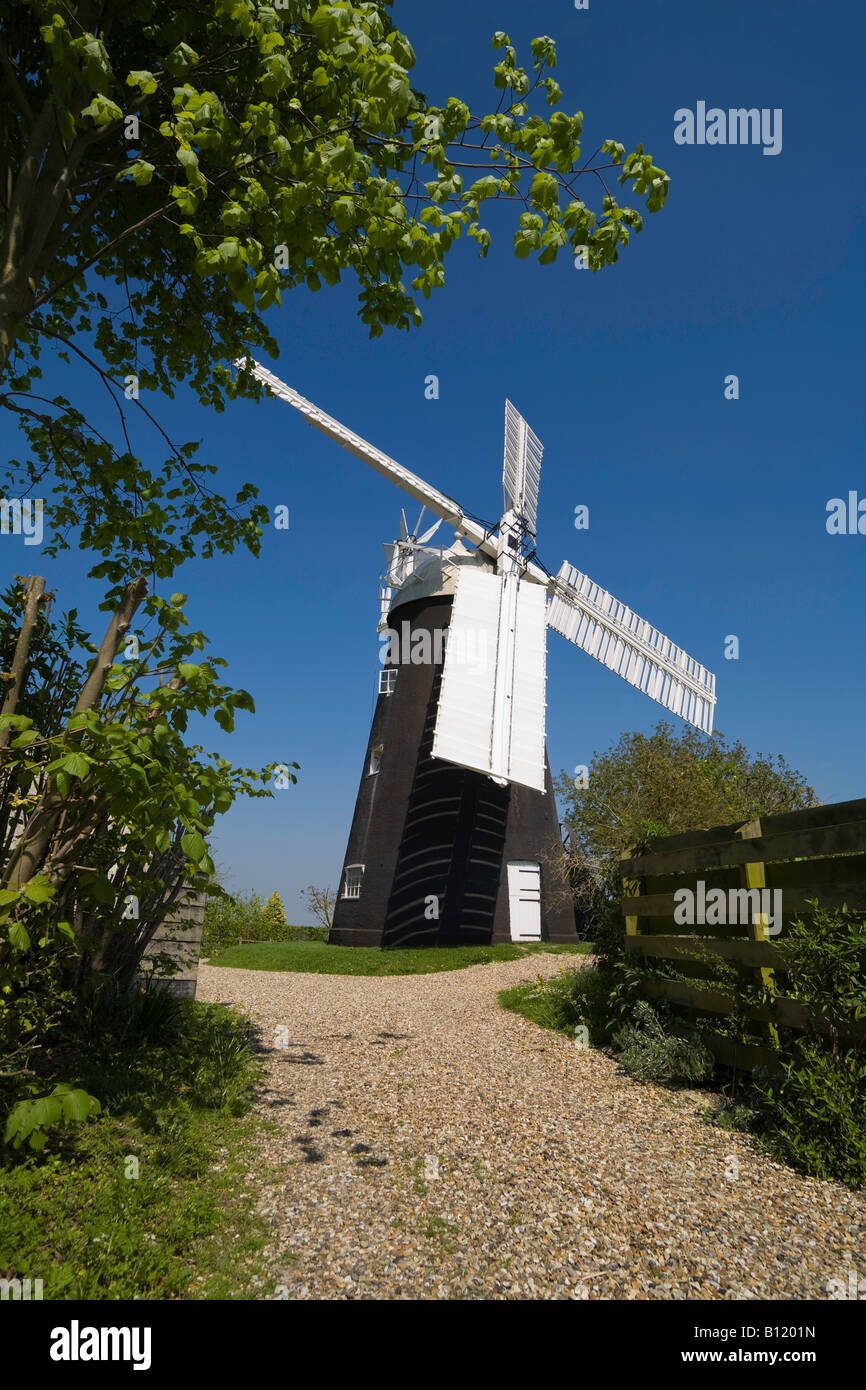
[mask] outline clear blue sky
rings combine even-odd
[[[862,447],[864,182],[856,161],[863,111],[864,14],[860,4],[737,0],[709,7],[690,0],[595,0],[581,13],[568,1],[442,0],[435,6],[397,0],[393,16],[417,49],[416,83],[434,101],[458,94],[478,109],[493,109],[491,33],[504,28],[522,48],[539,32],[557,39],[564,110],[583,109],[586,154],[605,138],[643,144],[672,176],[669,201],[612,269],[591,277],[565,258],[551,268],[513,259],[506,216],[494,215],[494,247],[485,263],[470,243],[451,254],[445,289],[424,306],[424,327],[371,342],[357,318],[353,287],[293,293],[269,316],[282,351],[274,370],[300,391],[484,518],[499,518],[503,400],[510,395],[545,444],[539,515],[539,555],[552,571],[568,558],[718,673],[717,728],[756,752],[783,753],[828,802],[866,795],[864,580],[866,536],[828,536],[825,526],[827,499],[866,489]],[[375,699],[377,591],[383,543],[396,535],[402,496],[276,401],[212,416],[184,395],[156,410],[179,438],[200,438],[228,487],[251,477],[269,505],[289,505],[292,529],[267,534],[259,562],[245,555],[190,564],[170,586],[190,593],[189,613],[258,704],[231,738],[215,728],[205,743],[248,765],[293,758],[302,765],[298,785],[266,802],[242,803],[221,819],[214,847],[235,889],[280,890],[292,920],[308,920],[297,899],[304,884],[337,882]],[[650,731],[664,711],[551,632],[549,639],[548,740],[553,772],[585,762],[628,730]],[[678,146],[673,140],[675,110],[706,106],[783,108],[783,152],[770,158],[757,147]],[[96,627],[99,592],[76,555],[46,567],[48,578]],[[729,372],[739,376],[740,400],[725,401],[722,383]],[[573,529],[579,502],[590,506],[590,531]],[[740,637],[740,660],[722,657],[727,634]],[[424,400],[426,374],[439,375],[440,399]]]

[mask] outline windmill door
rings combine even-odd
[[[516,940],[541,940],[541,901],[540,866],[536,862],[512,861],[507,864],[511,939]]]

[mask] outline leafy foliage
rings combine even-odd
[[[740,741],[729,744],[720,733],[708,739],[689,725],[677,731],[672,724],[661,720],[652,736],[625,734],[611,750],[595,754],[589,766],[586,787],[577,786],[565,772],[556,781],[568,835],[567,852],[570,876],[578,905],[604,930],[604,920],[621,936],[621,915],[618,928],[615,922],[621,891],[619,860],[627,851],[646,849],[654,839],[687,830],[712,827],[820,804],[812,787],[780,756],[751,755]]]
[[[707,1081],[713,1074],[716,1062],[695,1031],[686,1036],[665,1026],[661,1010],[654,1009],[645,1001],[638,1001],[634,1006],[632,1022],[618,1029],[613,1040],[619,1051],[618,1059],[628,1072],[638,1080],[696,1082]]]
[[[52,624],[43,611],[30,636],[29,661],[16,699],[0,722],[0,828],[0,1056],[0,1068],[27,1075],[31,1055],[55,1045],[74,1008],[81,1011],[99,980],[109,978],[127,988],[148,944],[188,882],[205,885],[214,871],[205,842],[216,816],[228,809],[237,795],[266,796],[269,772],[238,768],[184,739],[191,716],[212,714],[222,728],[232,728],[236,709],[252,709],[252,699],[219,680],[220,659],[191,660],[207,646],[203,634],[186,632],[183,595],[148,599],[142,609],[151,634],[128,661],[117,650],[144,590],[136,588],[119,624],[114,617],[101,647],[85,642],[73,613]],[[0,604],[0,649],[8,653],[18,623],[17,592],[11,589]],[[72,633],[79,651],[65,649]],[[87,668],[87,647],[96,654]]]
[[[80,1088],[75,1088],[63,1083],[54,1087],[49,1094],[20,1101],[12,1109],[8,1115],[4,1135],[4,1143],[11,1144],[14,1149],[19,1149],[26,1143],[30,1149],[38,1151],[44,1148],[49,1131],[59,1125],[81,1124],[99,1113],[101,1108],[99,1101]]]
[[[780,1078],[766,1078],[756,1087],[763,1107],[764,1141],[774,1154],[815,1176],[838,1179],[856,1187],[866,1186],[866,1132],[862,1121],[866,1110],[866,1035],[855,1036],[851,1027],[866,1018],[866,913],[824,908],[812,900],[809,920],[797,919],[778,943],[787,976],[786,993],[804,1004],[814,1022],[808,1034],[793,1034],[787,1039]]]
[[[285,913],[279,893],[275,890],[271,895],[265,907],[264,914],[267,923],[271,926],[279,927],[287,925]]]
[[[255,891],[231,895],[223,890],[218,890],[218,895],[209,897],[205,909],[202,942],[202,952],[212,956],[229,947],[237,946],[242,942],[283,942],[312,940],[323,941],[327,940],[327,929],[273,923],[267,912],[268,903]]]
[[[262,1254],[268,1233],[251,1209],[247,1176],[255,1161],[250,1103],[259,1069],[246,1023],[223,1007],[179,1001],[156,991],[122,995],[112,990],[99,997],[83,1024],[74,1054],[75,1084],[99,1096],[103,1109],[91,1122],[50,1130],[44,1151],[0,1149],[0,1270],[12,1277],[44,1270],[46,1299],[258,1298],[267,1292]]]
[[[540,1026],[573,1035],[578,1027],[586,1027],[588,1043],[599,1046],[608,1040],[609,1032],[607,1021],[607,989],[604,977],[595,966],[589,964],[580,969],[564,969],[552,978],[539,977],[534,984],[521,984],[499,994],[499,1001],[502,1006],[530,1019]]]
[[[866,1130],[862,1121],[866,1108],[866,1061],[862,1048],[845,1050],[835,1054],[815,1038],[793,1039],[789,1055],[783,1060],[781,1079],[766,1079],[756,1087],[763,1110],[763,1142],[774,1156],[813,1176],[845,1182],[855,1188],[866,1187]]]
[[[497,110],[478,117],[456,96],[436,106],[412,86],[413,46],[393,24],[387,4],[290,0],[279,8],[242,0],[195,6],[139,0],[93,8],[76,0],[59,9],[47,0],[22,0],[5,24],[1,44],[4,201],[0,207],[0,375],[8,381],[0,403],[19,418],[32,454],[11,464],[12,496],[45,479],[53,488],[51,554],[80,530],[80,542],[102,558],[93,572],[120,586],[136,559],[164,578],[192,553],[228,552],[241,543],[257,553],[266,513],[249,483],[230,500],[212,489],[214,466],[199,459],[195,442],[176,444],[160,430],[142,398],[128,392],[131,374],[139,392],[173,394],[182,382],[218,411],[235,392],[257,397],[262,388],[247,374],[235,386],[227,363],[261,348],[275,357],[277,346],[262,317],[291,288],[333,286],[348,272],[357,280],[360,316],[372,335],[421,323],[419,302],[445,283],[445,257],[463,233],[486,255],[490,240],[483,204],[499,199],[516,203],[515,256],[547,263],[581,249],[591,271],[611,265],[643,221],[637,208],[620,205],[609,176],[655,212],[665,201],[668,178],[640,145],[629,155],[617,140],[597,139],[589,160],[581,150],[583,115],[559,110],[555,44],[547,36],[533,39],[525,67],[506,33],[495,34]],[[63,360],[89,360],[118,415],[119,429],[91,422],[56,388],[39,392],[40,354],[49,343]],[[164,463],[145,465],[131,439],[127,408],[158,430]]]

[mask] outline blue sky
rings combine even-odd
[[[564,110],[583,109],[585,154],[607,137],[645,146],[672,177],[669,200],[612,268],[593,277],[564,258],[548,268],[513,259],[509,228],[515,209],[494,210],[494,248],[484,262],[470,243],[451,254],[445,289],[424,305],[423,328],[370,341],[357,318],[353,286],[291,294],[269,318],[282,352],[272,369],[308,397],[485,519],[500,516],[503,398],[513,399],[545,445],[539,513],[539,555],[552,571],[568,558],[717,673],[717,729],[756,752],[783,753],[828,802],[866,795],[864,579],[866,536],[829,536],[825,524],[828,499],[866,490],[862,445],[864,185],[854,162],[863,109],[862,55],[866,26],[860,6],[740,0],[710,7],[679,0],[592,0],[586,12],[563,0],[423,4],[397,1],[393,16],[417,50],[415,82],[434,102],[458,94],[479,110],[493,109],[491,33],[504,28],[524,52],[535,33],[557,40]],[[396,536],[402,499],[395,489],[274,400],[213,416],[182,393],[174,403],[156,403],[160,419],[181,438],[198,438],[228,487],[248,478],[259,484],[264,502],[290,507],[291,529],[266,535],[260,560],[243,555],[190,564],[170,586],[189,593],[189,613],[258,704],[231,738],[216,730],[206,742],[241,763],[300,762],[299,784],[267,801],[239,805],[221,820],[214,847],[231,887],[281,893],[292,921],[309,920],[297,898],[304,884],[337,883],[375,699],[377,591],[383,544]],[[549,634],[548,745],[553,770],[573,769],[632,729],[649,732],[665,712],[553,633]],[[783,148],[775,157],[754,146],[681,146],[674,143],[674,112],[703,100],[709,106],[783,109]],[[95,628],[100,594],[77,555],[43,566],[64,607],[76,603]],[[589,505],[590,530],[574,530],[574,508]],[[739,376],[740,400],[724,400],[724,378]],[[728,634],[740,637],[740,660],[723,659]],[[424,380],[439,376],[440,399],[425,400]]]

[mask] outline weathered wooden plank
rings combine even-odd
[[[762,828],[765,834],[772,835],[809,829],[816,827],[836,826],[846,822],[866,819],[866,797],[843,802],[822,805],[799,811],[761,816]]]
[[[814,883],[800,887],[769,884],[771,890],[774,886],[783,888],[783,915],[788,919],[795,915],[809,914],[813,911],[809,900],[819,898],[822,906],[839,907],[846,903],[852,908],[866,908],[866,881],[853,879],[840,883]],[[630,913],[649,918],[673,916],[677,905],[673,893],[660,893],[622,900],[622,909],[624,916]],[[724,931],[723,925],[710,924],[714,931]],[[683,887],[691,886],[687,882]]]
[[[752,1071],[758,1067],[764,1067],[772,1074],[780,1074],[782,1064],[783,1054],[775,1049],[742,1042],[710,1032],[702,1031],[701,1036],[706,1046],[723,1065],[743,1071]]]
[[[783,968],[777,948],[769,942],[740,939],[723,939],[713,936],[697,936],[692,933],[688,936],[660,935],[632,935],[626,941],[626,950],[660,958],[678,959],[692,957],[703,952],[726,959],[733,959],[744,965]]]
[[[661,853],[663,846],[664,852],[691,848],[697,846],[730,841],[739,821],[737,824],[688,831],[660,838],[651,853]],[[634,860],[630,860],[628,869],[623,872],[631,872],[631,864]]]
[[[647,894],[670,892],[677,888],[687,886],[693,889],[699,879],[704,881],[709,892],[710,887],[736,887],[740,885],[739,866],[725,866],[691,873],[684,870],[676,874],[651,875],[633,880],[641,885],[642,891]]]
[[[768,865],[768,880],[771,886],[783,888],[792,887],[803,889],[815,888],[814,896],[820,897],[825,886],[829,884],[849,884],[853,893],[866,894],[866,854],[861,853],[838,856],[824,859],[812,859]]]
[[[662,998],[674,1004],[702,1013],[731,1014],[735,1009],[734,1002],[727,995],[715,990],[705,990],[678,980],[648,979],[641,984],[641,992],[648,997]],[[810,1018],[806,1007],[799,1001],[777,996],[772,1006],[751,1006],[744,1011],[749,1021],[761,1023],[772,1022],[803,1031],[809,1026]],[[866,1036],[866,1019],[844,1027],[843,1037],[855,1039]],[[828,1032],[827,1027],[820,1022],[816,1026],[820,1032]]]
[[[747,845],[733,835],[726,840],[677,849],[668,849],[669,839],[662,840],[656,852],[627,860],[622,869],[632,877],[662,876],[667,874],[694,873],[746,862],[749,855],[768,864],[779,860],[816,857],[857,852],[866,853],[866,819],[857,819],[838,824],[768,834],[766,819],[762,821],[762,836]]]

